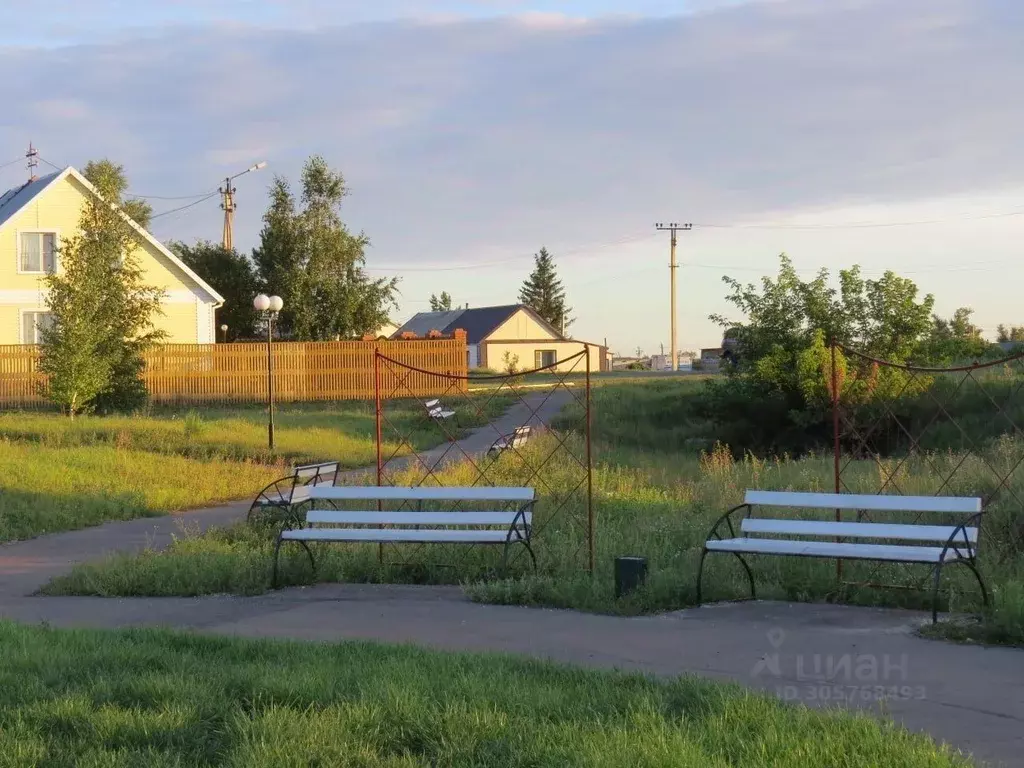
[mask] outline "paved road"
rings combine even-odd
[[[913,729],[927,732],[996,765],[1024,766],[1024,650],[959,645],[922,639],[912,632],[924,613],[842,606],[757,602],[705,607],[656,616],[625,618],[564,611],[472,604],[458,588],[366,585],[328,585],[284,590],[259,597],[157,598],[122,599],[34,597],[28,594],[76,562],[94,559],[113,549],[128,550],[167,544],[171,534],[182,529],[229,522],[245,515],[246,503],[166,517],[119,523],[0,546],[0,617],[67,627],[167,626],[221,634],[318,640],[365,639],[414,643],[444,649],[512,652],[597,667],[612,667],[663,675],[696,674],[736,681],[814,706],[822,704],[863,707],[888,714]],[[458,446],[470,453],[487,449],[493,433],[481,429]],[[525,410],[506,414],[504,430],[525,415]],[[442,461],[448,445],[430,455]]]

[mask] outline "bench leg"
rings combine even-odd
[[[698,606],[702,604],[702,575],[705,558],[709,551],[705,548],[702,553],[699,563],[696,587],[696,598]],[[751,593],[751,599],[756,599],[756,593],[754,577],[748,565],[739,553],[732,552],[742,565],[747,575]]]
[[[272,589],[277,589],[278,581],[278,561],[280,548],[283,541],[280,533],[276,539],[273,557],[272,584],[271,585]]]
[[[534,552],[530,543],[528,539],[522,539],[523,542],[527,550],[532,562],[534,571],[537,572],[537,561]]]
[[[275,543],[273,558],[272,588],[276,589],[278,585],[279,553],[283,539],[280,533]],[[312,552],[305,541],[299,540],[297,541],[305,550],[309,558],[314,579],[315,580],[317,573],[315,561]]]
[[[702,604],[702,575],[704,562],[708,551],[705,547],[702,551],[699,563],[696,585],[696,602],[698,606]]]
[[[934,571],[933,580],[932,609],[932,621],[933,625],[937,623],[937,617],[938,607],[937,603],[940,584],[942,564],[940,561],[936,566]]]
[[[981,576],[974,563],[968,560],[962,560],[962,562],[972,571],[975,576],[980,588],[983,600],[983,604],[986,609],[989,605],[989,598],[987,590]]]

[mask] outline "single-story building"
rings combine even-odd
[[[605,346],[566,338],[530,308],[522,304],[435,312],[419,312],[392,334],[391,338],[427,338],[432,331],[450,337],[458,329],[465,330],[467,337],[467,365],[469,369],[487,368],[498,371],[506,371],[512,363],[518,372],[554,366],[554,370],[585,370],[584,362],[577,360],[559,363],[589,347],[591,373],[606,370],[608,357]]]

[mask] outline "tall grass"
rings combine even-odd
[[[741,768],[867,765],[936,768],[971,765],[967,759],[921,736],[865,714],[799,708],[734,686],[688,678],[660,681],[638,675],[583,670],[495,655],[452,654],[361,643],[331,645],[216,638],[149,630],[110,632],[32,628],[0,623],[0,644],[5,650],[0,676],[0,763],[11,765],[136,766],[360,766],[364,767],[461,766],[511,768],[518,766],[660,766]]]
[[[0,542],[53,532],[76,529],[109,521],[159,515],[253,496],[261,487],[288,472],[291,464],[336,459],[344,469],[366,467],[376,462],[375,412],[373,404],[348,402],[338,404],[288,405],[278,409],[275,451],[267,449],[266,411],[253,407],[205,409],[154,409],[149,415],[82,417],[72,421],[55,414],[26,412],[0,413]],[[398,400],[388,406],[389,423],[409,444],[396,439],[383,445],[386,455],[407,453],[410,445],[420,449],[442,442],[446,436],[427,418],[421,403]],[[510,397],[493,397],[480,415],[469,401],[455,401],[461,425],[468,426],[500,413],[509,404]]]
[[[320,579],[335,581],[399,581],[463,583],[473,599],[490,602],[546,605],[606,612],[631,613],[675,609],[695,604],[696,565],[711,526],[720,515],[740,502],[747,488],[811,491],[832,491],[832,457],[737,459],[723,446],[702,452],[677,449],[682,435],[664,442],[652,404],[672,392],[660,383],[643,388],[609,387],[594,392],[595,463],[593,481],[596,528],[596,571],[586,573],[587,549],[585,496],[567,492],[578,484],[583,470],[570,455],[583,456],[582,438],[566,434],[566,452],[552,436],[534,438],[519,455],[507,452],[486,470],[492,484],[523,484],[541,466],[543,470],[529,482],[539,490],[534,543],[541,569],[534,574],[522,552],[513,552],[511,579],[494,578],[501,550],[486,547],[397,545],[383,547],[383,558],[376,545],[330,544],[315,547]],[[269,588],[273,530],[242,526],[178,540],[170,549],[80,566],[48,587],[48,592],[111,595],[257,593]],[[1024,643],[1024,568],[1016,541],[1017,510],[1008,493],[986,513],[979,558],[994,601],[981,634],[992,640]],[[838,581],[835,561],[803,558],[753,557],[751,561],[759,596],[795,600],[830,600],[921,607],[929,605],[928,592],[852,587]],[[938,491],[939,478],[958,465],[955,482],[941,490],[952,495],[986,495],[998,482],[989,465],[1001,474],[1012,468],[1024,448],[1018,441],[1006,438],[992,443],[983,457],[946,453],[917,457],[898,466],[899,485],[903,493],[927,495]],[[745,597],[750,593],[744,572],[732,558],[714,554],[706,562],[705,600]],[[842,580],[913,584],[928,575],[927,567],[845,561]],[[981,609],[977,584],[965,569],[945,568],[942,605],[956,611],[973,612]],[[613,560],[618,555],[639,555],[649,559],[649,578],[642,590],[617,601],[613,591]],[[886,467],[867,460],[852,464],[843,475],[850,490],[872,493],[899,462],[894,459]],[[284,549],[283,584],[306,584],[314,578],[302,549]],[[438,479],[447,486],[480,482],[470,464],[447,467]],[[1024,498],[1024,477],[1011,489]],[[416,483],[423,479],[411,473],[399,481]],[[683,397],[689,390],[685,384],[676,390]],[[633,416],[649,407],[650,416]]]

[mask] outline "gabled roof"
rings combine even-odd
[[[520,304],[457,310],[443,312],[422,312],[415,315],[398,329],[391,337],[395,339],[400,338],[403,333],[411,332],[419,336],[425,336],[434,329],[446,335],[451,335],[457,328],[467,331],[467,344],[479,344],[514,314],[520,310],[527,312],[531,317],[550,331],[555,338],[561,338],[561,334],[529,307]]]
[[[75,168],[68,166],[63,170],[32,180],[21,186],[9,190],[0,196],[0,230],[26,205],[53,184],[68,178],[73,178],[91,193],[99,197],[99,191]],[[219,294],[177,256],[128,216],[121,212],[124,218],[142,238],[153,246],[168,260],[187,276],[218,305],[224,304],[224,298]]]

